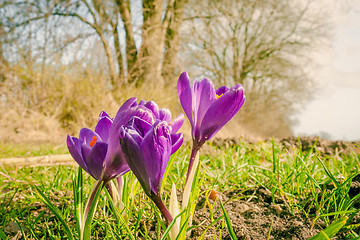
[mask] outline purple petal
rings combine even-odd
[[[171,120],[171,113],[169,109],[163,108],[159,110],[159,117],[158,119],[162,121],[166,121],[168,124]]]
[[[82,142],[78,139],[74,137],[68,135],[67,138],[67,145],[69,152],[73,158],[79,165],[79,166],[91,175],[86,164],[82,154],[81,148]]]
[[[112,120],[108,117],[106,116],[102,118],[98,121],[97,127],[96,125],[95,130],[95,131],[100,137],[103,142],[107,143],[109,138],[109,131],[112,124]]]
[[[170,133],[171,129],[165,121],[163,121],[155,124],[145,137],[140,147],[142,151],[143,155],[144,163],[142,166],[147,169],[148,174],[150,181],[150,187],[153,192],[157,194],[161,184],[162,178],[168,163],[171,153],[172,146]]]
[[[212,103],[216,101],[216,96],[215,89],[212,83],[206,78],[204,78],[201,82],[197,81],[195,81],[193,88],[193,113],[194,117],[195,129],[193,129],[193,135],[196,139],[199,135],[199,130],[204,116],[208,110]]]
[[[153,101],[148,101],[144,106],[153,112],[154,115],[156,119],[159,119],[159,108],[157,104]]]
[[[146,100],[142,99],[139,103],[138,105],[144,106],[147,102]]]
[[[133,142],[135,142],[140,146],[141,143],[143,139],[143,135],[142,137],[139,132],[133,127],[126,127],[122,126],[120,130],[120,138],[124,138],[125,136],[127,137],[131,137]],[[127,135],[129,136],[126,136]]]
[[[216,90],[216,95],[220,97],[222,95],[226,93],[229,89],[227,86],[223,86],[219,88]]]
[[[150,188],[151,190],[147,168],[144,164],[145,162],[140,146],[138,144],[127,131],[127,129],[123,128],[122,127],[121,134],[120,143],[128,164],[132,171],[138,179],[147,194],[150,195],[151,193]]]
[[[180,76],[178,80],[177,89],[178,94],[181,105],[183,108],[186,115],[189,120],[191,125],[193,126],[192,111],[192,91],[190,86],[190,82],[188,74],[185,72],[183,72]]]
[[[136,104],[137,98],[133,97],[134,98],[131,98],[126,101],[125,102],[119,109],[116,115],[116,116],[120,113],[129,108],[136,106]]]
[[[91,147],[89,145],[82,143],[81,146],[82,156],[84,160],[89,171],[90,175],[92,175],[91,172],[91,170],[87,164],[87,161],[86,160],[91,150]]]
[[[140,118],[149,123],[152,124],[154,123],[156,119],[152,111],[145,107],[140,105],[136,106],[127,110],[116,116],[116,117],[113,122],[112,127],[113,129],[114,127],[114,126],[119,129],[121,125],[127,125],[132,117],[136,117]]]
[[[181,127],[183,124],[184,120],[184,116],[182,113],[170,123],[170,125],[172,128],[172,133],[176,133]]]
[[[120,130],[121,124],[119,128],[113,128],[114,125],[112,125],[110,132],[108,148],[106,156],[103,164],[104,172],[103,176],[104,180],[109,180],[121,175],[122,175],[129,171],[130,169],[128,165],[119,142],[120,132]]]
[[[86,158],[86,162],[89,170],[90,171],[92,176],[97,180],[101,179],[100,178],[103,166],[103,162],[105,158],[107,151],[107,147],[109,146],[105,143],[103,142],[96,142],[94,146],[91,149]]]
[[[85,144],[89,146],[91,141],[92,143],[94,135],[97,139],[97,141],[101,140],[101,137],[95,132],[87,128],[82,128],[80,131],[79,136],[79,140],[83,142]]]
[[[110,180],[114,178],[122,175],[129,171],[130,171],[130,169],[128,165],[124,155],[122,151],[115,151],[111,154],[110,155],[108,150],[107,154],[105,158],[106,160],[108,155],[109,154],[109,161],[104,163],[104,167],[103,168],[105,172],[104,175],[104,180]],[[109,149],[109,145],[108,148]]]
[[[212,137],[230,120],[231,120],[240,109],[244,103],[245,99],[243,88],[240,84],[238,84],[232,88],[221,97],[212,104],[203,119],[200,130],[201,134],[200,139],[203,141],[207,141]]]
[[[104,178],[108,179],[109,180],[115,177],[123,174],[129,171],[129,167],[127,163],[121,147],[119,141],[119,135],[118,131],[121,129],[114,129],[113,134],[112,134],[110,130],[110,135],[109,140],[108,149],[104,162],[104,170],[105,168]]]
[[[104,117],[109,117],[107,118],[111,119],[109,115],[104,111],[102,111],[99,116],[99,120],[103,118]]]
[[[177,133],[179,134],[171,134],[171,142],[172,144],[171,155],[177,151],[179,149],[183,142],[183,134],[181,133]]]
[[[151,125],[146,121],[140,118],[135,116],[136,117],[131,118],[131,120],[129,122],[129,126],[131,126],[135,129],[136,129],[139,135],[143,138],[147,132],[151,129],[152,125]]]
[[[155,119],[154,115],[150,110],[143,106],[138,106],[130,108],[122,112],[116,116],[110,129],[108,145],[108,152],[105,159],[105,166],[114,166],[111,168],[115,168],[114,165],[118,166],[122,172],[122,169],[129,169],[124,158],[119,141],[120,131],[121,126],[127,125],[129,121],[132,117],[136,116],[152,124],[154,123]],[[120,167],[121,164],[125,164],[124,167]],[[119,162],[114,163],[112,162],[116,160]]]

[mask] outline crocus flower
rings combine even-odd
[[[98,123],[94,131],[84,128],[80,130],[79,138],[67,136],[67,145],[70,153],[77,163],[88,173],[97,180],[101,180],[107,182],[112,179],[125,173],[130,170],[120,146],[119,141],[120,127],[128,124],[131,118],[136,116],[152,124],[157,120],[163,120],[169,124],[175,132],[179,130],[184,120],[184,115],[180,115],[170,123],[171,119],[171,114],[169,110],[165,109],[159,109],[155,102],[141,100],[138,105],[135,98],[130,98],[120,107],[114,119],[111,119],[105,111],[100,114]],[[181,145],[181,142],[174,135],[172,141],[176,145]]]
[[[188,176],[192,167],[193,162],[198,151],[203,144],[214,136],[227,122],[231,120],[240,109],[244,103],[245,99],[244,92],[242,85],[238,84],[231,88],[225,86],[215,89],[213,84],[206,78],[201,81],[195,80],[193,87],[191,87],[189,77],[187,73],[183,72],[180,76],[178,81],[177,88],[179,99],[184,111],[188,118],[192,128],[193,150],[189,163]]]
[[[82,128],[80,131],[79,138],[74,137],[67,135],[67,145],[70,153],[74,159],[80,166],[82,168],[94,178],[98,181],[100,179],[103,167],[103,163],[106,156],[108,148],[109,132],[112,125],[113,121],[106,112],[100,112],[99,120],[95,128],[95,132],[87,128]],[[128,166],[126,166],[125,172],[129,170]]]
[[[230,88],[223,86],[215,90],[214,85],[206,77],[201,81],[195,80],[193,87],[191,88],[188,74],[184,71],[180,76],[178,82],[177,89],[180,102],[190,122],[192,129],[192,137],[195,143],[201,146],[206,141],[213,137],[226,123],[232,119],[242,106],[245,100],[243,88],[241,84],[236,84],[234,87]]]
[[[167,109],[164,108],[160,109],[156,103],[152,101],[141,100],[137,105],[136,98],[131,98],[126,101],[118,111],[111,127],[109,135],[109,140],[108,153],[104,161],[104,175],[112,177],[113,175],[117,175],[123,171],[125,165],[127,166],[126,160],[123,154],[122,149],[119,142],[120,130],[122,126],[127,126],[130,120],[135,117],[140,119],[150,124],[154,124],[157,120],[164,121],[171,126],[172,133],[176,133],[181,127],[184,121],[184,116],[185,115],[181,114],[171,122],[171,112]],[[180,147],[182,142],[179,135],[172,134],[171,140],[173,145]]]
[[[81,239],[83,239],[85,232],[89,231],[91,225],[89,226],[85,226],[85,222],[88,217],[93,215],[88,215],[91,208],[92,204],[98,200],[94,198],[99,187],[106,187],[113,198],[115,199],[112,190],[109,180],[117,176],[123,174],[130,170],[125,160],[115,156],[111,157],[118,160],[118,166],[121,171],[117,171],[117,175],[106,175],[103,170],[106,157],[110,154],[108,150],[110,144],[109,140],[111,128],[113,124],[113,121],[106,112],[101,112],[99,118],[99,119],[94,131],[87,128],[81,128],[78,138],[67,135],[67,145],[70,153],[74,159],[80,166],[84,170],[97,180],[91,192],[84,212],[83,219],[81,219]]]
[[[92,206],[97,200],[95,197],[99,187],[108,186],[108,182],[112,179],[125,173],[130,170],[119,142],[120,130],[129,124],[134,127],[134,119],[138,119],[151,125],[159,121],[163,122],[171,131],[169,141],[171,145],[169,154],[171,154],[179,148],[182,143],[182,135],[176,133],[182,125],[184,120],[183,113],[171,122],[171,114],[169,110],[165,109],[159,109],[155,102],[141,100],[138,105],[135,98],[130,98],[120,107],[114,119],[112,120],[106,112],[101,112],[95,131],[85,128],[81,129],[80,133],[78,138],[70,136],[67,137],[67,145],[70,153],[78,164],[93,177],[97,180],[91,193],[84,213],[84,219],[92,216],[88,214]],[[156,196],[153,199],[157,206],[162,206],[166,208],[162,203],[161,199]],[[172,218],[169,213],[166,219]],[[85,229],[83,224],[82,229]]]
[[[133,117],[131,123],[126,127],[123,126],[120,131],[120,143],[127,160],[128,164],[133,172],[139,180],[147,195],[158,194],[164,172],[166,168],[171,154],[178,150],[183,140],[183,135],[180,133],[172,133],[172,128],[164,121],[156,121],[153,125],[139,118]],[[177,139],[174,144],[173,139]]]
[[[157,120],[154,124],[152,124],[137,117],[133,117],[130,124],[127,127],[123,126],[120,131],[120,143],[127,160],[129,166],[141,184],[146,194],[153,200],[165,217],[169,224],[172,220],[171,215],[160,199],[159,192],[163,176],[171,154],[177,151],[183,140],[183,135],[180,133],[176,133],[166,121]]]

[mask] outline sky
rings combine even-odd
[[[360,0],[349,1],[348,7],[338,6],[334,7],[331,14],[332,20],[332,37],[330,40],[330,46],[320,50],[315,59],[313,73],[317,83],[317,89],[315,97],[298,116],[299,124],[294,129],[295,135],[320,135],[329,137],[335,140],[360,140]]]

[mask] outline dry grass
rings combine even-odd
[[[182,111],[176,91],[176,81],[164,88],[149,87],[144,84],[140,87],[120,87],[116,90],[109,88],[110,84],[105,74],[98,73],[85,68],[79,72],[79,67],[72,69],[58,67],[54,68],[47,67],[46,72],[36,71],[30,71],[20,66],[10,68],[2,66],[0,69],[4,76],[4,80],[0,82],[0,131],[1,137],[0,142],[7,143],[16,143],[37,144],[42,143],[63,144],[67,134],[77,135],[81,127],[94,128],[98,115],[102,111],[106,111],[113,117],[118,108],[126,99],[135,96],[139,99],[154,100],[161,107],[170,109],[174,118]],[[249,93],[245,104],[236,117],[216,136],[223,138],[237,138],[241,136],[254,140],[259,140],[274,134],[274,130],[283,135],[289,134],[288,128],[282,126],[285,132],[280,132],[281,127],[275,118],[276,114],[264,105],[257,103],[256,98]],[[189,133],[190,127],[187,120],[183,127],[183,133]]]
[[[135,96],[139,99],[153,100],[157,102],[159,106],[169,108],[175,116],[181,112],[181,108],[178,102],[175,86],[171,86],[165,89],[143,87],[139,88],[121,88],[115,91],[107,87],[108,83],[105,76],[85,69],[81,72],[74,71],[70,71],[66,69],[49,69],[45,75],[38,72],[30,72],[23,68],[17,66],[3,70],[5,78],[0,84],[0,131],[1,137],[0,142],[11,143],[46,143],[59,144],[63,143],[67,134],[78,134],[79,129],[83,127],[94,128],[98,116],[101,111],[106,111],[113,117],[120,105],[128,98]]]

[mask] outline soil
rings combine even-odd
[[[256,189],[243,192],[230,192],[222,194],[221,197],[232,224],[233,229],[238,239],[250,240],[273,239],[279,240],[286,239],[296,240],[299,239],[308,239],[318,233],[326,227],[325,223],[318,219],[314,224],[314,219],[305,217],[302,213],[291,213],[282,200],[278,199],[273,204],[271,193],[268,189],[260,188]],[[209,204],[214,206],[212,211],[215,212],[214,219],[221,216],[222,212],[218,200],[206,202],[204,195],[200,198],[196,208],[196,212],[193,221],[193,225],[202,225],[193,229],[188,239],[195,239],[199,237],[210,224],[210,211]],[[214,239],[214,235],[219,235],[219,230],[214,227],[208,229],[203,239]],[[228,231],[225,226],[222,233],[222,239],[231,239]],[[358,213],[350,223],[360,223],[360,213]],[[338,233],[334,239],[345,239],[345,233]],[[268,239],[269,231],[271,232]],[[228,200],[230,199],[238,199],[236,200]],[[360,173],[357,177],[360,178]]]
[[[320,219],[315,222],[313,218],[309,218],[299,212],[291,212],[281,199],[276,199],[273,203],[273,199],[270,191],[260,187],[258,188],[245,191],[240,189],[236,191],[222,193],[218,196],[222,201],[231,221],[233,229],[238,239],[252,240],[271,239],[281,240],[282,239],[308,239],[327,227]],[[187,239],[196,239],[203,234],[205,230],[204,239],[219,239],[221,234],[221,239],[231,239],[228,230],[224,224],[220,234],[219,229],[224,222],[222,220],[210,227],[211,221],[210,213],[213,212],[213,220],[223,215],[218,200],[210,200],[207,202],[205,196],[201,196],[198,201],[192,223],[194,227]],[[343,154],[355,153],[360,155],[360,149],[355,146],[356,143],[360,147],[360,142],[329,141],[319,138],[314,149],[324,155]],[[21,239],[21,234],[20,229],[17,223],[13,222],[4,227],[4,232],[13,239]],[[349,192],[350,197],[356,196],[360,191],[360,173],[352,181]],[[214,139],[213,145],[226,147],[239,144],[239,141],[235,139]],[[294,147],[299,147],[299,142],[298,138],[289,138],[278,141],[286,148],[290,150]],[[309,151],[316,141],[316,138],[300,138],[302,151]],[[156,236],[155,231],[157,222],[155,221],[143,222],[150,229],[149,234]],[[353,219],[351,223],[360,223],[360,212]],[[345,233],[338,233],[334,239],[345,239]],[[40,204],[42,210],[48,211],[45,207]],[[331,184],[323,187],[331,189]],[[22,226],[24,231],[29,232],[26,227]],[[212,212],[209,207],[213,206]],[[35,211],[41,211],[37,208]],[[357,208],[360,207],[358,202]]]
[[[276,199],[273,203],[271,193],[269,190],[259,187],[259,188],[243,191],[241,190],[216,194],[217,199],[213,200],[209,197],[207,202],[205,195],[200,196],[196,208],[192,223],[193,229],[189,235],[188,233],[187,239],[196,239],[203,234],[204,239],[220,239],[220,234],[222,239],[227,240],[231,239],[225,223],[221,220],[212,226],[208,228],[211,224],[210,210],[209,206],[212,206],[213,220],[223,215],[219,202],[221,200],[231,221],[232,226],[238,240],[260,240],[264,239],[285,240],[309,239],[318,233],[326,227],[325,223],[318,219],[314,224],[314,218],[306,218],[302,213],[291,213],[281,199]],[[4,227],[4,232],[10,239],[17,240],[23,239],[20,228],[16,222],[11,222]],[[158,223],[155,219],[148,221],[148,220],[140,223],[140,225],[146,224],[149,231],[149,235],[156,240],[156,226]],[[43,204],[38,203],[33,206],[32,214],[36,216],[43,211],[47,217],[52,214]],[[360,184],[360,173],[354,180],[354,190],[358,191]],[[360,223],[360,212],[354,218],[350,224]],[[347,239],[344,232],[336,235],[333,239]],[[22,224],[22,228],[25,233],[29,233],[29,229]],[[137,239],[146,239],[139,235]],[[105,237],[106,233],[97,237]]]
[[[253,196],[257,196],[241,200],[229,200],[229,197],[233,199],[234,192],[225,193],[221,197],[232,224],[233,229],[238,239],[244,239],[248,240],[255,239],[267,239],[270,230],[270,235],[269,239],[307,239],[315,235],[320,231],[321,227],[315,224],[313,228],[311,219],[304,219],[302,215],[298,213],[293,214],[288,211],[285,205],[280,202],[272,203],[271,191],[259,188],[250,192],[241,193],[236,197]],[[193,226],[202,223],[202,226],[194,229],[191,234],[190,239],[196,238],[201,235],[210,223],[210,211],[204,197],[199,200],[197,207],[197,211],[194,217]],[[215,219],[223,214],[222,213],[219,202],[210,200],[210,204],[214,204],[213,212],[218,211],[214,215]],[[219,234],[215,228],[210,228],[206,233],[204,239],[213,239],[214,234]],[[224,239],[231,239],[226,226],[222,234]]]
[[[269,239],[308,239],[318,233],[326,227],[325,223],[318,219],[314,224],[314,219],[306,218],[302,213],[291,213],[288,208],[281,199],[277,199],[274,205],[270,190],[260,188],[242,193],[231,192],[222,194],[222,196],[225,208],[231,220],[234,231],[238,239],[267,239],[271,228]],[[360,142],[332,141],[314,137],[292,137],[275,141],[281,144],[291,152],[295,148],[301,148],[305,152],[310,151],[313,145],[313,151],[319,152],[322,156],[326,156],[346,154],[360,154]],[[201,197],[199,201],[193,221],[193,225],[202,225],[193,230],[189,239],[196,238],[201,235],[210,223],[210,211],[207,203],[205,203],[205,197]],[[232,139],[213,139],[213,146],[226,147],[237,145],[244,140]],[[351,198],[360,193],[360,173],[352,181],[349,191],[349,195]],[[215,228],[210,228],[206,233],[204,239],[214,239],[214,234],[219,234]],[[213,212],[218,211],[214,215],[214,219],[222,215],[221,209],[219,204],[215,202],[215,206]],[[360,212],[353,218],[352,223],[360,223]],[[226,228],[222,233],[223,239],[231,239]],[[334,239],[345,239],[345,233],[338,233]],[[332,188],[331,184],[327,186],[323,188]],[[246,198],[246,196],[257,196],[252,198]],[[360,207],[360,201],[355,207]],[[273,140],[266,140],[270,142]]]
[[[302,151],[309,151],[315,143],[314,150],[320,152],[323,156],[327,155],[344,154],[349,154],[353,153],[360,154],[360,146],[360,141],[354,141],[350,142],[344,141],[333,141],[315,137],[302,137],[298,139],[297,137],[288,137],[290,138],[283,139],[279,141],[283,146],[289,149],[293,147],[299,148],[301,146]],[[300,139],[301,144],[299,142]]]
[[[353,142],[345,141],[333,141],[316,137],[290,137],[279,140],[280,139],[274,139],[276,143],[280,143],[284,148],[286,148],[291,151],[295,148],[299,149],[301,146],[301,150],[305,152],[311,150],[312,146],[316,143],[313,150],[321,153],[322,156],[340,154],[350,154],[354,153],[356,154],[360,154],[360,141],[351,141]],[[213,140],[213,146],[226,147],[237,145],[242,141],[252,143],[256,143],[253,141],[244,139],[226,138],[224,139],[218,138]],[[272,138],[264,141],[267,142],[272,142]]]

